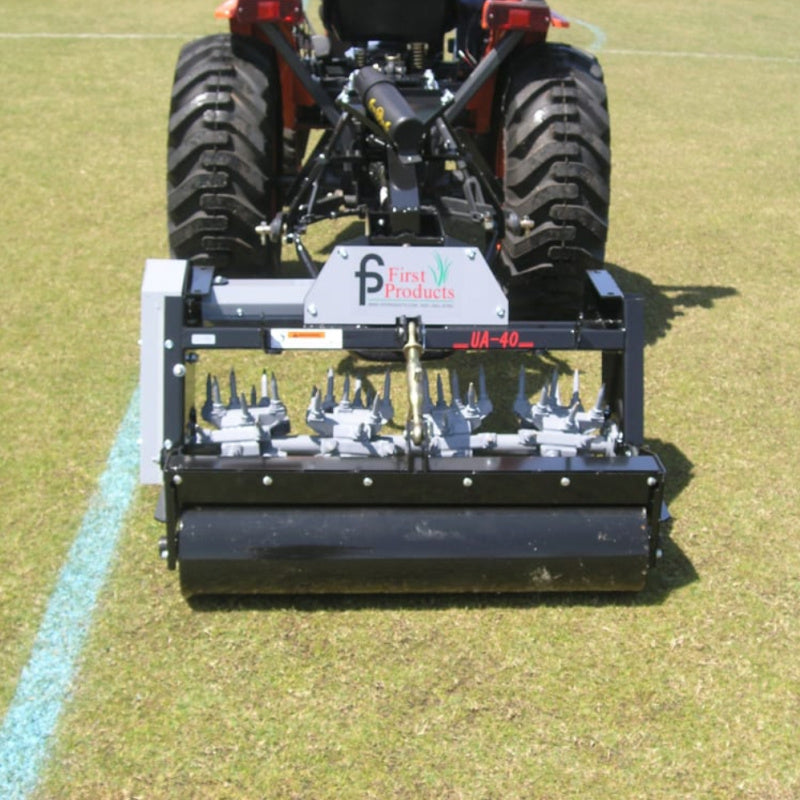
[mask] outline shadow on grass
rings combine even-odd
[[[645,334],[646,344],[651,345],[661,338],[665,337],[672,328],[675,320],[681,317],[687,309],[694,308],[712,309],[716,301],[739,295],[735,287],[707,285],[667,285],[655,284],[647,277],[615,264],[606,264],[607,268],[624,292],[643,295],[645,299]]]

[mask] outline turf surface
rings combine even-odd
[[[42,782],[38,798],[369,798],[656,797],[789,798],[800,794],[796,721],[800,712],[800,548],[796,540],[799,351],[795,339],[800,209],[799,8],[786,0],[764,7],[731,0],[705,5],[574,0],[557,8],[605,33],[601,55],[610,92],[614,162],[609,260],[622,286],[647,295],[647,435],[670,469],[669,501],[675,519],[662,566],[641,595],[502,598],[320,599],[184,604],[175,579],[155,557],[152,489],[138,492]],[[138,286],[144,257],[166,254],[163,190],[165,123],[171,75],[180,39],[18,39],[0,42],[5,114],[0,115],[4,318],[0,334],[4,454],[0,466],[0,708],[7,709],[59,570],[80,523],[137,379]],[[217,29],[205,4],[184,0],[159,6],[53,2],[6,9],[4,32],[199,34]],[[318,367],[300,362],[293,380],[303,402]],[[575,25],[565,36],[586,47],[597,39],[592,27]]]

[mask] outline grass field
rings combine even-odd
[[[640,595],[257,600],[188,606],[156,555],[152,487],[137,492],[35,798],[442,798],[734,798],[786,800],[800,796],[800,545],[797,538],[800,350],[794,328],[800,318],[800,101],[800,6],[789,0],[758,6],[738,0],[705,3],[568,0],[556,8],[581,21],[561,36],[599,49],[610,93],[614,163],[609,261],[622,287],[647,295],[647,436],[670,470],[669,503],[675,519],[663,563]],[[0,715],[9,708],[44,612],[137,382],[138,292],[144,258],[166,256],[163,183],[166,116],[173,65],[182,40],[217,30],[212,3],[121,4],[46,2],[6,5],[0,18],[0,68],[6,77],[0,118],[4,318],[0,333],[0,437]],[[86,38],[78,34],[154,34],[149,38]],[[32,33],[63,34],[63,39],[7,35]]]

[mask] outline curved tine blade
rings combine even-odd
[[[270,395],[273,403],[280,403],[281,399],[279,394],[278,385],[277,379],[274,373],[272,373],[270,383]]]
[[[384,419],[382,415],[382,404],[380,396],[376,393],[375,394],[371,405],[370,420],[373,424],[382,424]]]
[[[520,368],[518,376],[518,390],[516,400],[522,402],[527,402],[527,390],[526,383],[527,383],[525,370],[524,366]]]
[[[250,412],[249,406],[247,400],[246,393],[242,391],[240,398],[240,404],[242,415],[242,424],[253,423],[253,418]]]
[[[334,393],[334,371],[332,367],[329,367],[326,376],[326,392],[323,401],[322,400],[324,412],[331,412],[336,405],[336,401]]]
[[[550,392],[550,380],[545,380],[540,393],[540,398],[538,402],[538,406],[543,409],[548,407],[551,403]]]
[[[579,370],[575,369],[573,375],[573,388],[572,395],[570,403],[571,405],[580,404],[580,383]]]
[[[380,399],[379,409],[383,419],[387,422],[392,421],[394,414],[394,410],[391,401],[391,372],[387,369],[384,379],[383,395]]]
[[[477,393],[473,382],[470,382],[468,387],[467,394],[467,407],[471,410],[478,410],[478,402]]]
[[[362,393],[362,382],[360,378],[355,378],[354,383],[354,389],[353,408],[360,409],[364,408]]]
[[[550,398],[551,403],[556,406],[560,406],[560,396],[558,376],[558,372],[557,368],[554,368],[551,381]]]
[[[429,413],[434,408],[431,401],[429,377],[426,369],[422,369],[422,376],[423,400],[423,413]]]
[[[532,409],[527,397],[526,376],[524,367],[520,367],[518,379],[518,391],[513,406],[513,411],[520,420],[529,420],[532,412]]]
[[[237,378],[234,369],[231,369],[229,375],[229,389],[230,395],[228,407],[230,409],[240,408],[237,386]]]
[[[313,388],[307,412],[307,417],[318,419],[320,419],[324,417],[322,406],[322,397],[320,392],[316,386]]]
[[[606,389],[605,384],[601,384],[594,406],[592,410],[596,412],[602,412],[605,399],[605,393]]]
[[[343,384],[342,397],[342,404],[350,404],[350,377],[347,373],[344,378]]]
[[[266,369],[263,368],[260,380],[260,395],[259,406],[265,406],[269,405],[270,400],[268,388],[268,378]]]
[[[208,372],[206,383],[206,399],[201,411],[201,417],[209,422],[213,422],[213,416],[215,407],[221,406],[219,395],[219,387],[216,378]]]
[[[458,373],[454,368],[449,371],[451,399],[451,405],[458,406],[462,404]]]
[[[447,407],[445,402],[444,395],[443,383],[441,373],[438,373],[437,376],[436,386],[436,390],[437,398],[435,407],[438,409],[443,409]]]
[[[577,428],[577,415],[580,410],[580,404],[576,401],[570,408],[567,418],[567,426],[571,428]]]
[[[478,377],[479,385],[479,389],[478,406],[483,416],[487,416],[493,409],[493,404],[488,394],[486,382],[486,377],[484,369],[480,364]]]

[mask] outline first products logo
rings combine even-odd
[[[451,263],[435,253],[435,266],[429,266],[427,270],[414,270],[396,266],[387,267],[382,257],[376,253],[368,253],[362,259],[358,269],[354,274],[359,284],[359,305],[363,306],[367,304],[398,301],[438,302],[455,300],[455,290],[446,285],[448,280]],[[380,272],[370,267],[383,268]]]

